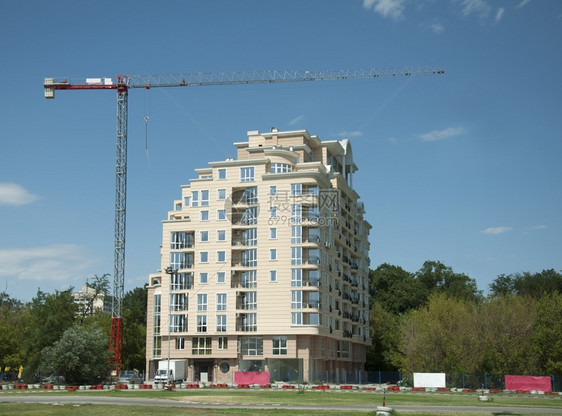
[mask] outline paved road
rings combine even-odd
[[[197,408],[240,408],[263,409],[328,410],[337,410],[365,412],[372,412],[377,409],[372,406],[314,406],[292,405],[270,404],[264,405],[207,403],[148,398],[128,397],[113,397],[89,395],[85,396],[75,395],[29,395],[0,395],[0,402],[44,403],[49,404],[59,403],[90,404],[127,405]],[[422,406],[398,405],[393,407],[396,411],[453,412],[495,413],[504,414],[562,414],[562,409],[543,408],[484,406]]]

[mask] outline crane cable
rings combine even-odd
[[[148,167],[150,171],[151,170],[151,166],[150,162],[148,144],[148,126],[150,107],[150,91],[148,88],[145,93],[145,114],[144,118],[145,124],[145,149]],[[148,106],[147,103],[147,94],[148,96]]]
[[[394,91],[394,93],[389,96],[368,119],[365,120],[354,132],[349,139],[351,139],[361,132],[359,131],[364,128],[367,124],[371,122],[373,118],[379,114],[398,94],[402,91],[413,78],[416,75],[410,75],[407,79],[399,88]]]
[[[229,153],[197,120],[176,100],[171,94],[166,91],[166,88],[160,88],[165,95],[171,100],[184,115],[191,120],[193,124],[195,124],[204,135],[209,139],[225,154],[227,158],[233,157]],[[153,80],[155,85],[160,85],[155,78],[151,76],[152,80]]]

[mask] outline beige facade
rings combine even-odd
[[[366,358],[366,348],[371,342],[369,331],[368,259],[370,226],[364,219],[364,208],[353,186],[353,176],[356,170],[349,141],[321,141],[304,130],[283,132],[273,129],[269,133],[248,132],[248,141],[235,143],[238,158],[209,163],[209,168],[196,169],[198,177],[182,187],[181,199],[174,201],[174,208],[163,223],[160,271],[149,276],[147,338],[147,374],[152,378],[160,361],[185,359],[186,378],[188,382],[235,383],[235,372],[269,372],[271,381],[342,382],[359,382]]]

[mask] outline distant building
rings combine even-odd
[[[160,271],[149,276],[147,322],[147,374],[152,378],[161,360],[185,360],[187,380],[231,384],[235,379],[235,372],[269,372],[270,381],[341,382],[359,382],[363,374],[367,348],[371,343],[369,328],[369,234],[371,227],[364,218],[365,210],[353,185],[353,175],[357,171],[349,140],[323,141],[304,130],[283,132],[273,129],[267,133],[248,131],[248,141],[235,143],[238,158],[208,163],[210,167],[195,170],[199,176],[182,186],[181,199],[174,201],[174,208],[163,222]]]
[[[96,291],[86,284],[82,286],[80,291],[73,293],[74,301],[79,307],[79,314],[92,315],[97,312],[101,312],[111,314],[112,307],[111,296],[102,293],[96,295]]]

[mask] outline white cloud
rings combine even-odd
[[[301,115],[291,120],[288,124],[291,126],[293,126],[305,118],[304,115]]]
[[[12,183],[0,183],[0,205],[8,206],[16,206],[28,204],[38,199],[38,196],[34,195],[30,193],[25,189],[19,185]]]
[[[477,14],[480,18],[484,18],[488,16],[491,10],[491,8],[486,0],[457,0],[457,2],[460,1],[462,8],[462,13],[464,17],[466,17],[472,14]]]
[[[18,281],[53,282],[65,282],[71,284],[72,281],[81,281],[85,270],[93,265],[93,261],[84,248],[81,246],[70,244],[51,244],[53,245],[25,248],[0,249],[0,277],[8,278],[8,280],[14,279]]]
[[[495,20],[497,22],[499,22],[502,18],[505,11],[505,9],[503,8],[499,8],[496,15]]]
[[[444,27],[442,24],[438,23],[434,23],[430,25],[431,30],[435,33],[441,33],[444,31]]]
[[[452,127],[442,130],[434,130],[430,132],[419,135],[420,139],[425,142],[430,142],[444,140],[456,136],[463,134],[465,130],[461,127]]]
[[[405,0],[363,0],[363,7],[366,9],[370,9],[374,6],[374,11],[380,14],[384,17],[389,17],[394,20],[398,20],[403,17],[404,5]]]
[[[501,234],[513,230],[513,227],[505,226],[501,226],[499,227],[489,227],[482,231],[483,234],[494,235]]]
[[[531,1],[529,0],[523,0],[515,7],[520,8],[522,8],[523,7]]]

